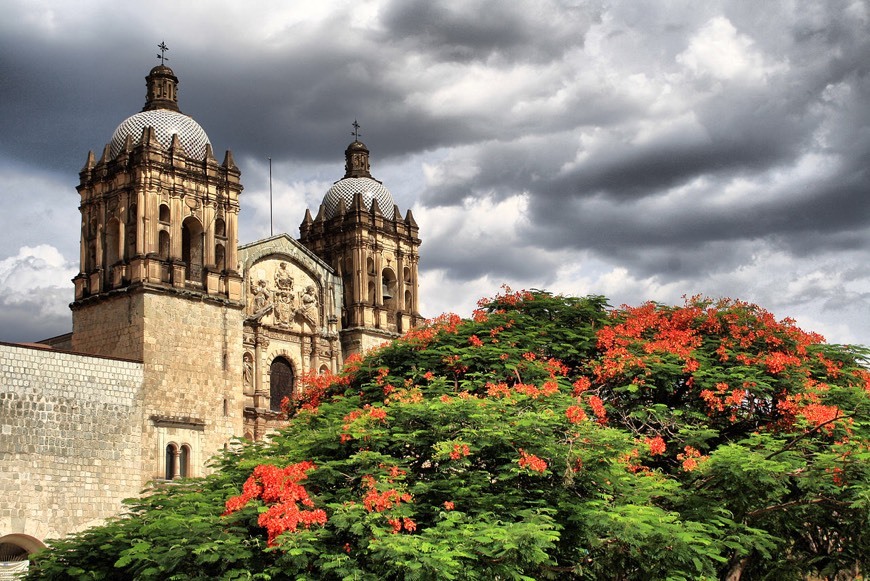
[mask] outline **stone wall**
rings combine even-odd
[[[43,540],[80,530],[122,510],[121,500],[138,494],[142,480],[140,468],[143,368],[141,363],[5,344],[0,344],[0,495],[4,499],[0,509],[0,536],[18,532]]]
[[[77,352],[142,361],[143,355],[143,328],[145,324],[143,294],[140,288],[133,292],[118,292],[73,305],[73,325],[72,350]]]
[[[166,474],[165,450],[167,445],[188,446],[191,451],[189,477],[207,474],[207,461],[233,438],[243,436],[242,304],[218,301],[197,293],[179,294],[148,292],[143,295],[144,343],[143,359],[145,368],[142,467],[143,481],[163,478]]]

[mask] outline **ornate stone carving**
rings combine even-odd
[[[305,320],[309,322],[313,326],[317,327],[318,316],[319,312],[318,305],[318,301],[316,295],[316,288],[312,285],[308,285],[301,299],[302,306],[300,307],[299,312]]]
[[[254,367],[253,356],[246,351],[243,356],[243,381],[245,389],[253,387]]]

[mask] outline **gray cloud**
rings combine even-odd
[[[117,124],[144,104],[146,71],[155,64],[156,43],[165,40],[180,84],[180,106],[207,130],[218,157],[231,148],[243,170],[242,243],[261,233],[268,192],[264,174],[265,157],[272,157],[286,191],[281,224],[298,224],[315,188],[341,177],[351,120],[360,119],[376,177],[390,176],[395,197],[413,209],[423,229],[422,268],[445,283],[482,295],[494,291],[474,281],[561,285],[593,292],[625,280],[625,296],[677,301],[680,294],[702,291],[767,301],[845,336],[870,341],[870,314],[838,318],[845,305],[870,303],[870,273],[857,265],[870,263],[870,190],[868,186],[870,79],[870,17],[866,3],[843,0],[831,3],[649,2],[492,1],[411,3],[394,0],[303,9],[269,1],[254,11],[226,1],[207,8],[162,2],[142,7],[92,0],[72,8],[58,1],[35,6],[22,0],[9,3],[0,30],[0,158],[8,210],[1,218],[0,261],[19,255],[21,246],[51,243],[70,261],[77,259],[77,174],[90,148],[99,153]],[[9,329],[24,330],[29,312],[35,329],[48,320],[36,303],[0,304]],[[432,311],[467,308],[477,296],[457,305],[441,302],[458,295],[422,288]],[[56,290],[34,291],[46,301],[57,301]]]

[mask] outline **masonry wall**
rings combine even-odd
[[[176,294],[146,293],[144,297],[144,354],[145,378],[144,394],[142,474],[145,481],[165,477],[166,467],[164,457],[167,444],[188,445],[191,450],[191,477],[207,474],[207,461],[235,436],[243,437],[243,417],[244,405],[242,369],[242,305],[213,299],[192,293],[185,296]]]
[[[141,361],[143,357],[143,337],[145,321],[143,317],[144,309],[144,293],[139,289],[135,292],[118,292],[112,295],[98,297],[73,306],[73,323],[72,350],[81,353],[137,360]]]
[[[0,498],[0,535],[22,533],[43,540],[83,529],[122,510],[121,500],[138,494],[142,480],[140,464],[142,408],[143,364],[134,362],[4,344],[0,344]]]

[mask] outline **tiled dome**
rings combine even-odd
[[[189,157],[199,160],[205,158],[206,146],[210,142],[208,136],[199,124],[190,117],[181,113],[165,109],[156,109],[143,111],[129,117],[118,126],[111,139],[111,157],[114,158],[123,148],[127,136],[131,136],[133,145],[139,144],[144,127],[153,127],[157,140],[167,149],[171,146],[173,134],[177,134],[181,143]]]
[[[362,193],[365,210],[370,210],[374,199],[378,201],[378,208],[385,218],[392,219],[394,215],[394,201],[392,195],[386,187],[375,179],[364,177],[347,177],[338,181],[328,190],[323,199],[325,218],[329,219],[337,215],[339,201],[343,200],[348,210],[353,202],[354,194]]]

